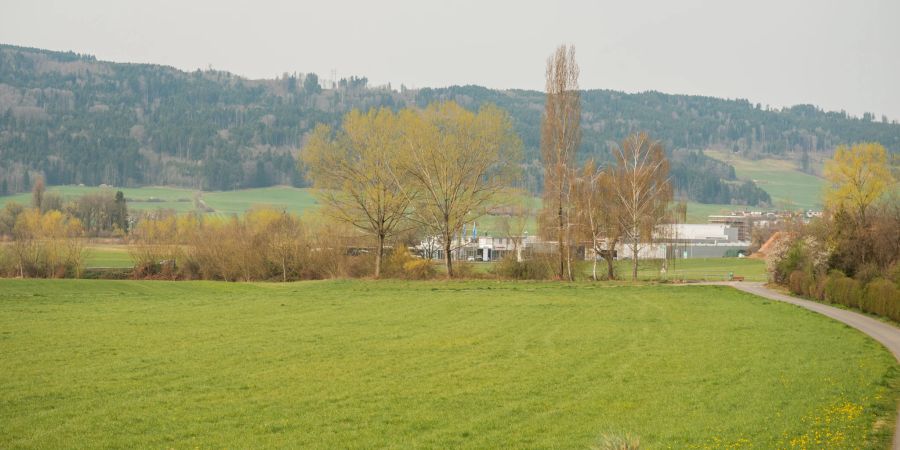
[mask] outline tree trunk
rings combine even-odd
[[[608,243],[608,247],[607,252],[604,256],[607,263],[608,279],[611,280],[615,279],[615,271],[613,255],[617,244],[617,240]]]
[[[632,274],[632,281],[637,281],[638,271],[638,253],[639,247],[636,243],[632,245],[632,257],[633,261]]]
[[[378,239],[376,255],[375,268],[374,278],[380,278],[381,268],[383,256],[384,246],[384,236],[379,234]]]
[[[286,282],[286,258],[283,254],[281,260],[283,278],[283,282]]]
[[[597,260],[598,256],[596,253],[596,248],[595,250],[595,254],[593,258],[592,273],[592,277],[593,281],[597,281]]]
[[[451,245],[452,244],[451,237],[445,236],[444,241],[445,263],[446,268],[447,272],[446,279],[451,279],[453,275],[452,270]]]
[[[560,205],[558,209],[558,242],[559,264],[558,272],[559,276],[559,279],[563,279],[565,273],[564,260],[563,237],[563,229],[564,225],[563,220],[563,215],[562,200],[560,197]]]

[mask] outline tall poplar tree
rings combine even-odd
[[[558,278],[572,280],[572,219],[574,215],[572,194],[572,181],[576,174],[576,158],[581,138],[581,106],[578,82],[579,68],[575,60],[575,47],[561,46],[548,58],[546,72],[546,100],[541,129],[541,151],[544,173],[543,209],[540,220],[542,233],[548,239],[555,239],[558,243]]]

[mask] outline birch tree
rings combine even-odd
[[[598,258],[602,257],[607,263],[607,279],[615,279],[615,249],[622,236],[622,222],[619,214],[621,210],[616,205],[616,196],[614,186],[614,172],[610,169],[602,169],[592,159],[585,164],[580,176],[576,180],[573,190],[578,213],[578,235],[590,242],[594,255],[592,269],[592,278],[598,281],[597,266]]]
[[[669,177],[669,165],[661,144],[657,141],[652,141],[645,132],[628,136],[620,146],[616,146],[613,151],[615,159],[613,190],[615,198],[615,207],[619,209],[618,214],[623,237],[632,252],[632,281],[637,279],[639,253],[644,244],[652,242],[654,230],[666,220],[669,202],[672,198],[672,189]]]

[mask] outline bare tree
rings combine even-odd
[[[578,215],[578,236],[590,242],[594,255],[592,269],[592,279],[597,280],[597,260],[602,257],[607,262],[607,279],[615,279],[615,249],[622,235],[622,222],[619,217],[620,209],[614,206],[616,202],[613,173],[610,169],[601,169],[593,160],[589,160],[585,165],[580,177],[575,180],[573,191]]]
[[[376,240],[375,278],[380,276],[385,242],[401,229],[408,218],[410,205],[415,197],[415,190],[401,191],[396,184],[403,184],[403,171],[396,170],[397,164],[404,159],[397,153],[401,147],[400,130],[397,115],[385,108],[377,111],[373,110],[365,114],[355,111],[348,114],[344,119],[341,132],[334,138],[331,128],[324,125],[317,126],[301,155],[305,169],[319,191],[319,197],[326,207],[325,213],[340,221],[351,225]]]
[[[639,253],[644,244],[652,241],[654,232],[658,226],[665,221],[669,203],[672,198],[672,189],[669,177],[669,165],[661,144],[657,141],[651,141],[646,132],[628,136],[620,146],[615,147],[613,151],[616,162],[613,187],[615,193],[616,207],[620,209],[618,213],[624,237],[630,248],[633,260],[632,280],[637,280]]]
[[[45,183],[43,177],[38,177],[34,184],[32,191],[32,195],[31,206],[39,211],[42,210],[43,201],[46,190]]]
[[[680,229],[678,225],[686,223],[687,213],[687,203],[684,201],[678,201],[672,205],[668,215],[667,222],[671,225],[668,229],[667,237],[671,240],[671,244],[666,251],[666,258],[665,267],[667,271],[674,272],[676,268],[676,262],[681,252],[679,243],[680,237],[679,233]]]
[[[415,220],[441,238],[448,279],[453,277],[452,252],[453,239],[465,223],[473,221],[484,214],[486,208],[510,184],[518,170],[521,157],[521,142],[515,133],[507,113],[491,105],[484,106],[475,114],[452,102],[432,104],[423,111],[406,110],[400,113],[403,126],[404,149],[401,153],[401,172],[410,178],[408,183],[396,183],[402,191],[419,193],[412,209]]]
[[[542,121],[541,150],[544,167],[544,201],[541,224],[542,233],[549,239],[555,238],[558,243],[558,277],[573,280],[571,264],[572,260],[571,249],[572,177],[575,173],[576,155],[581,140],[581,109],[578,82],[579,68],[575,60],[575,47],[560,46],[547,61],[546,78],[547,97]]]
[[[499,218],[496,225],[498,232],[507,239],[508,242],[512,243],[517,262],[523,261],[522,253],[525,235],[527,231],[529,221],[533,216],[532,199],[525,190],[515,189],[508,192],[508,198]]]

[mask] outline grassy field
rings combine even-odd
[[[742,179],[753,180],[772,197],[775,206],[790,205],[794,208],[807,209],[822,209],[822,196],[825,180],[821,178],[801,172],[793,161],[771,159],[751,160],[740,158],[726,152],[708,150],[705,154],[733,165],[737,176]]]
[[[679,259],[670,264],[666,273],[661,275],[662,260],[647,260],[639,261],[638,277],[643,280],[654,280],[658,279],[679,280],[684,279],[688,280],[719,281],[728,280],[729,275],[742,276],[748,281],[767,281],[764,260],[747,258],[698,258],[694,259]],[[617,261],[617,270],[621,277],[630,279],[631,267],[631,260]],[[605,264],[599,264],[597,269],[605,271]]]
[[[499,448],[589,448],[607,434],[632,434],[647,448],[836,447],[883,448],[889,441],[897,384],[895,361],[887,351],[855,330],[810,312],[722,287],[702,286],[613,287],[548,283],[327,281],[286,284],[246,284],[178,282],[0,280],[0,427],[0,447],[136,447]]]
[[[254,206],[266,205],[298,214],[315,206],[316,202],[310,190],[283,186],[231,191],[204,192],[202,196],[205,203],[217,213],[224,214],[240,213]],[[129,201],[128,206],[133,210],[171,209],[181,213],[195,211],[194,202],[195,191],[187,189],[159,187],[123,188],[109,188],[66,186],[51,186],[47,191],[60,194],[65,198],[71,198],[102,191],[106,189],[113,192],[121,190]],[[0,207],[11,200],[26,205],[30,203],[30,193],[7,196],[0,196]]]
[[[89,245],[85,246],[85,266],[88,268],[128,268],[133,267],[133,261],[128,251],[128,247],[124,245]]]

